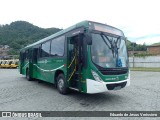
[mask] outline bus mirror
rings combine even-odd
[[[85,34],[84,39],[85,41],[86,39],[87,45],[91,45],[92,43],[92,39],[90,35],[89,34]]]

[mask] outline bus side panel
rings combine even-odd
[[[21,71],[22,73],[20,74],[26,75],[26,71],[28,67],[29,69],[29,60],[24,60],[24,63],[20,65],[21,68],[19,69],[23,69]]]
[[[50,58],[48,65],[49,63],[49,69],[52,71],[48,72],[48,81],[52,83],[55,83],[55,79],[54,81],[56,71],[59,70],[61,70],[64,74],[65,76],[66,74],[66,67],[63,65],[66,64],[66,59],[64,58]]]
[[[63,58],[55,58],[49,57],[51,58],[47,58],[39,59],[37,63],[38,64],[33,65],[36,67],[35,70],[36,72],[35,73],[37,74],[33,75],[37,77],[36,78],[47,82],[54,83],[54,76],[56,71],[58,70],[62,70],[65,75],[66,73],[66,69],[64,67],[65,62],[66,64],[66,60]]]
[[[37,74],[37,69],[36,64],[33,64],[32,67],[33,71],[32,69],[32,78],[38,79]]]

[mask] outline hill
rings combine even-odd
[[[17,22],[12,22],[12,23],[8,25],[9,24],[4,25],[0,25],[0,45],[6,45],[11,46],[9,47],[13,49],[9,51],[9,54],[18,54],[19,49],[23,48],[23,47],[28,45],[29,44],[33,43],[41,39],[57,32],[61,30],[62,29],[56,28],[49,28],[47,29],[41,28],[30,23],[25,21],[15,21]]]

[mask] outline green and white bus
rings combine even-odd
[[[122,31],[114,27],[108,25],[90,21],[83,21],[81,22],[61,31],[54,34],[39,41],[27,46],[20,51],[20,74],[26,75],[27,80],[37,79],[51,83],[55,84],[58,90],[62,94],[67,94],[70,88],[71,89],[86,93],[96,93],[105,92],[111,90],[117,90],[125,87],[130,85],[130,78],[128,56],[126,46],[126,39]]]

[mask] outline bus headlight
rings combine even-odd
[[[91,72],[95,80],[99,82],[102,82],[102,79],[100,77],[95,71],[91,70]]]

